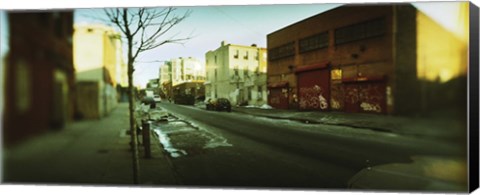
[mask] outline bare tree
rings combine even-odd
[[[104,10],[109,22],[118,28],[127,42],[128,54],[127,64],[128,68],[128,85],[129,105],[130,127],[131,137],[134,181],[135,185],[139,183],[138,141],[136,127],[136,122],[134,110],[134,100],[133,79],[134,65],[137,58],[142,52],[154,49],[163,45],[170,43],[181,43],[191,38],[190,37],[178,38],[174,35],[167,38],[164,38],[171,29],[183,21],[189,16],[190,12],[188,11],[181,15],[174,14],[176,9],[171,7],[169,8],[118,8],[106,9]]]

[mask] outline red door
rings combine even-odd
[[[297,78],[298,80],[298,88],[299,108],[302,110],[328,110],[330,106],[329,104],[330,94],[330,72],[327,67],[322,69],[309,70],[302,72],[298,72]]]
[[[288,109],[288,88],[284,87],[277,87],[275,88],[269,88],[270,93],[269,91],[268,101],[269,105],[273,107],[273,108],[284,109]]]
[[[360,112],[359,107],[358,87],[358,84],[354,83],[349,83],[344,85],[345,100],[344,101],[344,108],[346,112],[356,113]]]
[[[380,82],[351,83],[345,84],[345,111],[348,112],[359,113],[357,112],[372,113],[386,113],[386,87],[385,82],[380,81]]]
[[[370,83],[363,83],[359,85],[359,91],[358,89],[359,97],[359,108],[361,112],[376,113],[386,113],[386,87],[385,82],[374,82]]]

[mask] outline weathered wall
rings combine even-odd
[[[5,104],[2,127],[4,135],[3,139],[6,146],[22,141],[31,136],[37,135],[51,128],[60,127],[73,118],[74,90],[74,79],[72,57],[72,45],[69,41],[73,32],[73,12],[37,12],[33,13],[25,12],[8,12],[9,36],[9,52],[5,70]],[[58,105],[54,97],[59,97],[66,102]],[[54,72],[56,71],[63,76],[63,79],[56,79]]]
[[[380,80],[391,85],[388,75],[393,74],[393,45],[392,36],[393,10],[391,5],[381,5],[357,6],[343,6],[320,14],[291,25],[285,28],[272,33],[267,36],[267,43],[269,50],[293,42],[295,47],[293,55],[278,59],[269,58],[268,69],[268,85],[273,86],[286,82],[289,86],[286,93],[288,96],[289,108],[297,108],[299,103],[299,92],[297,80],[299,75],[292,74],[298,69],[305,67],[328,63],[331,69],[337,75],[321,82],[330,82],[329,93],[332,95],[326,98],[329,106],[328,109],[334,110],[345,111],[346,94],[352,93],[350,89],[359,91],[358,86],[346,88],[344,85],[344,80],[350,82],[363,82],[371,80]],[[373,20],[383,20],[378,35],[342,43],[336,43],[336,31],[342,28],[366,22]],[[305,51],[301,51],[300,46],[300,41],[317,34],[326,33],[328,37],[328,45],[317,49]],[[358,100],[354,103],[358,111],[365,111],[370,112],[372,109],[361,110],[361,102]],[[382,94],[387,98],[386,90]],[[355,96],[360,96],[357,91]],[[380,110],[388,110],[385,107]],[[383,103],[378,105],[387,105]]]

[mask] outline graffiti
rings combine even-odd
[[[335,99],[332,98],[331,101],[331,107],[334,109],[341,109],[341,105],[339,101]]]
[[[321,109],[327,109],[328,105],[328,104],[325,98],[320,94],[319,96],[320,106]]]
[[[345,86],[345,103],[349,105],[350,111],[357,112],[357,111],[374,112],[382,112],[386,109],[382,107],[385,105],[386,98],[386,94],[384,86],[382,83],[364,83],[362,84],[350,84]]]
[[[347,90],[346,97],[346,101],[351,104],[356,104],[358,102],[359,98],[358,90],[357,88],[347,87],[346,92]]]
[[[379,89],[379,85],[375,85],[371,84],[370,85],[366,85],[359,87],[359,97],[361,101],[372,102],[378,102],[384,100],[385,95],[383,91]]]
[[[364,111],[370,111],[377,112],[381,112],[381,106],[378,104],[372,104],[364,102],[363,101],[360,105],[360,106],[363,110]]]
[[[328,107],[328,103],[326,99],[324,98],[321,87],[317,85],[316,85],[312,87],[304,87],[300,88],[299,92],[300,96],[300,100],[299,102],[300,108],[305,109],[307,108],[312,109],[327,109]]]
[[[335,84],[331,86],[331,108],[336,110],[340,110],[343,109],[344,105],[344,102],[345,98],[343,90],[343,86],[338,84]]]

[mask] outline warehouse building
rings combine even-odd
[[[346,5],[327,11],[291,25],[267,35],[268,63],[267,75],[268,93],[268,103],[274,108],[308,110],[375,113],[409,115],[429,108],[430,82],[440,85],[452,82],[458,83],[456,91],[448,92],[462,94],[461,86],[466,87],[467,57],[467,43],[409,4]],[[437,101],[457,101],[456,97]]]

